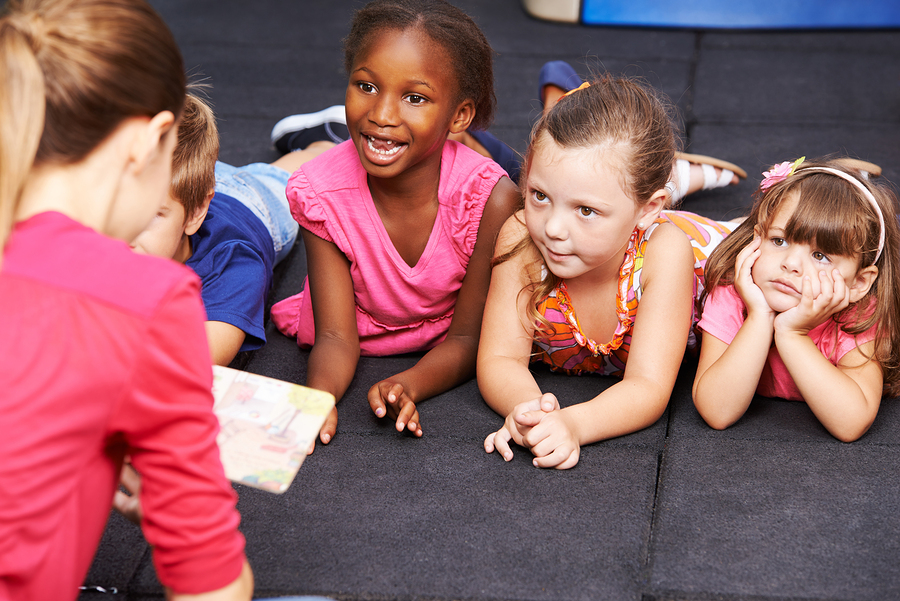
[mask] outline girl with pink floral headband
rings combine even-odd
[[[693,390],[694,403],[704,420],[715,429],[723,429],[740,420],[756,394],[806,402],[820,423],[835,437],[843,441],[855,441],[873,425],[883,394],[895,395],[900,387],[900,235],[896,218],[898,200],[885,186],[875,185],[843,159],[807,163],[803,158],[778,165],[765,173],[749,217],[713,252],[706,265],[706,290],[701,321],[702,347]]]

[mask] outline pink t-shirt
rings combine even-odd
[[[0,447],[0,599],[75,599],[91,562],[109,514],[123,456],[128,453],[142,477],[143,532],[152,549],[159,581],[178,592],[196,593],[219,589],[238,577],[244,562],[244,539],[237,529],[236,496],[223,472],[216,443],[218,423],[212,411],[212,376],[197,277],[184,266],[159,258],[136,255],[122,242],[111,240],[61,214],[48,211],[17,224],[7,244],[0,273],[0,412],[4,429]]]
[[[307,163],[291,176],[286,190],[293,216],[301,226],[315,235],[335,244],[348,258],[354,290],[361,354],[378,356],[428,350],[443,340],[449,328],[457,298],[476,240],[484,206],[499,179],[506,174],[496,163],[456,142],[448,141],[443,148],[438,196],[439,208],[427,246],[415,266],[410,267],[396,250],[382,222],[369,192],[366,173],[352,143],[347,141]],[[311,347],[315,338],[313,315],[307,280],[303,292],[278,303],[272,309],[272,320],[283,333],[296,337],[300,346]]]
[[[733,285],[717,287],[712,294],[706,299],[701,319],[698,325],[704,331],[728,344],[733,340],[745,319],[745,306]],[[855,337],[841,330],[833,320],[828,320],[809,332],[810,337],[821,352],[835,366],[845,354],[858,346],[875,339],[875,326]],[[803,401],[800,392],[789,373],[777,350],[773,345],[769,352],[756,392],[763,396]]]

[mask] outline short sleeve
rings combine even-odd
[[[133,464],[142,477],[141,503],[144,515],[142,530],[153,551],[153,559],[160,581],[175,592],[193,594],[217,590],[234,581],[240,574],[244,561],[244,539],[237,529],[240,519],[236,506],[236,496],[224,473],[217,446],[218,422],[212,410],[212,376],[197,279],[191,274],[180,280],[163,299],[150,321],[136,365],[132,385],[113,417],[112,426],[124,436]]]
[[[248,351],[260,348],[265,342],[265,305],[272,279],[271,273],[264,257],[251,244],[237,240],[224,244],[219,244],[213,250],[213,256],[205,259],[206,263],[216,268],[202,275],[202,295],[207,320],[225,322],[240,329],[248,336],[239,351]]]
[[[302,168],[294,172],[287,182],[286,195],[290,205],[291,214],[301,227],[321,238],[330,242],[335,242],[327,227],[328,219],[326,212],[318,198],[316,192]]]
[[[736,335],[744,321],[744,305],[733,286],[719,286],[707,297],[703,309],[702,316],[698,324],[700,329],[726,343],[730,344]]]
[[[464,147],[456,149],[452,172],[461,175],[447,204],[449,217],[448,234],[457,244],[463,266],[467,266],[475,246],[485,205],[498,182],[506,173],[497,163]]]

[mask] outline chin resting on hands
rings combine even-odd
[[[396,427],[399,433],[406,429],[417,437],[421,437],[423,433],[417,408],[415,403],[406,392],[402,384],[388,380],[384,380],[371,387],[368,393],[369,406],[378,418],[387,416],[392,419],[396,420]]]
[[[800,301],[797,306],[778,315],[775,320],[775,331],[786,332],[792,331],[805,334],[848,306],[850,301],[850,291],[839,271],[835,268],[830,274],[824,271],[818,273],[819,286],[817,292],[814,288],[812,280],[806,276],[803,281]]]

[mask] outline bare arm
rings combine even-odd
[[[802,288],[802,296],[798,306],[778,315],[774,322],[774,340],[780,356],[805,401],[822,424],[833,436],[845,442],[855,441],[867,431],[875,419],[883,392],[883,374],[877,362],[869,359],[874,351],[874,342],[870,342],[845,354],[835,367],[822,353],[809,336],[809,331],[849,305],[851,292],[837,269],[830,274],[824,270],[818,273],[819,285],[817,293],[810,278],[805,278]]]
[[[477,362],[478,387],[487,404],[501,416],[506,417],[518,404],[532,400],[541,396],[541,391],[528,368],[531,352],[534,329],[525,317],[528,292],[519,293],[531,283],[526,273],[527,265],[537,258],[535,250],[530,249],[517,256],[494,267],[486,303]],[[527,232],[520,220],[520,214],[509,218],[503,227],[497,245],[497,254],[503,254],[512,248]]]
[[[301,235],[306,248],[309,285],[315,325],[315,340],[309,356],[306,386],[332,393],[339,401],[349,386],[355,373],[360,353],[359,338],[356,320],[355,298],[348,259],[335,245],[301,228]],[[327,444],[335,434],[337,422],[337,411],[335,407],[320,431],[320,440]]]
[[[748,314],[731,343],[726,343],[710,334],[704,333],[698,367],[693,386],[693,397],[695,406],[706,423],[716,429],[724,429],[736,422],[745,413],[753,398],[773,340],[775,315],[766,302],[762,292],[752,281],[751,268],[759,254],[760,238],[755,238],[753,242],[739,253],[735,267],[735,288],[747,307]]]
[[[232,362],[239,351],[245,339],[246,335],[244,331],[234,325],[219,321],[205,321],[207,336],[209,343],[211,358],[214,365],[227,366]]]
[[[228,585],[218,590],[200,594],[180,594],[166,589],[166,597],[168,601],[249,601],[252,597],[254,583],[252,571],[249,564],[245,560],[242,571],[238,578]]]
[[[502,177],[495,186],[486,204],[479,227],[477,239],[456,303],[452,320],[445,340],[432,349],[413,367],[376,384],[369,392],[370,405],[377,415],[392,403],[389,397],[393,391],[396,399],[393,404],[398,430],[408,427],[420,436],[421,429],[415,409],[416,403],[441,393],[470,379],[475,375],[475,366],[486,296],[490,280],[490,265],[495,241],[502,225],[518,203],[518,189],[508,178]]]

